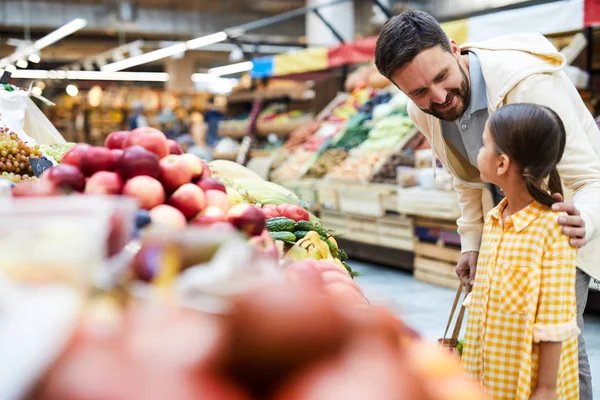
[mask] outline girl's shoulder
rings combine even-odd
[[[569,243],[569,238],[562,232],[562,228],[558,221],[560,217],[569,215],[564,212],[558,212],[554,211],[550,208],[546,208],[545,210],[541,211],[539,216],[533,223],[537,230],[543,233],[546,243],[550,246],[559,241]]]

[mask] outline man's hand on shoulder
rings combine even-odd
[[[585,222],[581,216],[579,211],[574,204],[563,202],[563,198],[560,194],[556,193],[553,196],[555,200],[560,201],[552,206],[553,211],[568,213],[568,216],[561,216],[558,220],[559,225],[561,225],[563,234],[570,237],[570,245],[575,248],[581,248],[587,243],[586,236]]]

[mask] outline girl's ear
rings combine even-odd
[[[497,165],[497,175],[500,176],[506,176],[508,173],[510,169],[511,165],[511,161],[509,157],[505,154],[501,154],[498,156]]]

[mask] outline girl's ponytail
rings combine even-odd
[[[550,173],[548,183],[549,192],[542,187],[542,182],[529,173],[525,172],[523,176],[526,184],[526,187],[529,193],[537,202],[546,206],[550,207],[557,202],[551,195],[555,193],[563,194],[561,179],[555,166]]]

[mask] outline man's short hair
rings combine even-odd
[[[439,23],[429,14],[421,11],[408,11],[391,18],[384,24],[376,44],[375,57],[375,63],[380,73],[387,78],[391,80],[391,75],[398,69],[411,62],[421,51],[440,45],[444,51],[451,52],[449,40]]]

